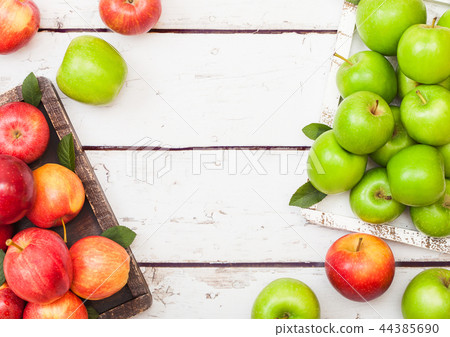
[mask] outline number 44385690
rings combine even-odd
[[[417,333],[439,333],[439,324],[416,324],[412,323],[410,324],[383,324],[379,327],[379,331],[383,333],[395,333],[393,334],[402,333],[412,333],[410,334]]]

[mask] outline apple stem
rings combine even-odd
[[[64,236],[63,238],[65,243],[67,243],[67,235],[65,223],[62,217],[61,220],[63,228],[63,236]]]
[[[419,97],[423,103],[423,104],[427,104],[427,102],[423,95],[421,94],[420,90],[417,90],[416,93]]]
[[[9,248],[9,246],[13,246],[21,251],[22,251],[25,249],[23,248],[14,242],[10,239],[9,238],[6,242],[6,244]]]
[[[431,28],[435,28],[437,19],[437,17],[433,18],[433,19],[432,23]]]
[[[360,236],[356,250],[356,252],[359,252],[362,244],[363,238],[361,237]]]
[[[379,100],[376,100],[376,104],[374,108],[371,109],[371,110],[372,115],[376,115],[374,116],[378,115],[377,112],[377,111],[379,104]]]
[[[337,57],[346,62],[352,66],[353,66],[353,62],[352,64],[349,60],[342,56],[336,53],[334,53],[334,56]]]

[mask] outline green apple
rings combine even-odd
[[[447,79],[450,75],[450,29],[445,27],[436,26],[433,19],[433,24],[429,25],[421,24],[414,25],[407,29],[402,36],[398,45],[397,57],[399,66],[404,74],[415,81],[425,84],[437,84]]]
[[[397,72],[398,94],[398,96],[402,99],[411,91],[415,89],[422,84],[409,78],[401,71],[400,67],[398,67]],[[439,85],[447,89],[448,90],[450,90],[450,77],[445,80],[439,83]]]
[[[445,27],[450,28],[450,9],[449,9],[442,15],[438,22],[438,25],[442,27]]]
[[[317,298],[313,291],[305,284],[298,280],[290,278],[281,278],[272,282],[263,289],[257,297],[252,308],[251,319],[320,319],[320,306]]]
[[[400,114],[400,108],[395,106],[390,106],[394,119],[394,130],[390,140],[386,144],[376,151],[370,154],[370,157],[378,164],[385,167],[390,159],[397,153],[401,150],[410,146],[416,144],[416,143],[408,134],[403,125],[401,121]]]
[[[445,174],[446,178],[450,178],[450,143],[437,148],[439,152],[440,152],[444,159]]]
[[[375,168],[366,172],[364,176],[358,184],[351,190],[350,197],[350,204],[353,211],[360,219],[366,222],[377,224],[379,224],[393,221],[402,214],[406,207],[402,204],[393,199],[391,193],[388,181],[387,173],[385,168]]]
[[[450,319],[450,270],[439,268],[432,268],[419,273],[408,285],[404,293],[402,300],[402,309],[403,317],[407,319]]]
[[[307,172],[310,181],[315,188],[325,194],[335,194],[347,191],[354,187],[360,180],[363,177],[367,163],[368,157],[353,154],[343,149],[338,143],[333,130],[329,130],[318,137],[312,147],[307,160]]]
[[[431,205],[439,200],[445,192],[445,185],[444,166],[443,159],[437,149],[431,146],[420,144],[405,148],[391,158],[387,166],[388,180],[393,198],[404,205],[418,207]]]
[[[80,102],[97,105],[109,103],[118,95],[125,81],[127,74],[127,66],[124,60],[114,47],[105,41],[99,38],[91,36],[81,36],[72,40],[68,47],[63,60],[56,77],[57,83],[62,92],[71,98]]]
[[[415,24],[426,23],[427,14],[426,13],[426,8],[422,0],[361,0],[358,6],[356,16],[356,24],[358,32],[363,42],[371,49],[385,55],[396,55],[398,42],[407,28]]]
[[[446,179],[446,192],[437,202],[429,206],[421,207],[412,207],[410,211],[411,217],[414,224],[420,231],[429,236],[436,237],[445,237],[450,235],[450,180]]]
[[[342,97],[344,98],[358,91],[369,91],[380,95],[386,102],[390,103],[395,97],[397,93],[397,81],[395,71],[390,62],[382,55],[373,51],[363,51],[355,54],[351,57],[348,60],[336,54],[336,56],[346,61],[340,67],[337,73],[336,82]]]
[[[421,85],[414,91],[409,92],[404,98],[400,106],[401,118],[403,124],[411,138],[420,143],[436,146],[441,146],[450,143],[450,91],[438,85]]]
[[[366,91],[361,91],[353,94],[344,99],[338,108],[335,117],[333,127],[337,141],[341,146],[349,152],[362,155],[372,153],[380,148],[391,138],[394,128],[394,119],[390,107],[382,97],[376,94]]]

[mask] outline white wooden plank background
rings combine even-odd
[[[314,7],[309,0],[227,0],[162,0],[163,10],[160,20],[155,28],[162,29],[249,29],[253,30],[264,29],[292,29],[296,30],[303,29],[336,29],[340,16],[343,0],[313,0]],[[86,0],[35,0],[41,11],[41,25],[42,29],[81,28],[105,28],[97,11],[98,1]]]
[[[307,146],[312,143],[299,132],[303,126],[319,119],[331,56],[334,49],[343,0],[191,0],[163,0],[163,14],[155,32],[137,37],[126,37],[106,31],[97,11],[98,1],[78,0],[35,0],[41,11],[41,30],[26,48],[14,54],[0,57],[0,93],[14,87],[31,71],[54,80],[65,50],[71,39],[82,34],[97,34],[115,46],[129,63],[130,69],[126,84],[118,99],[108,106],[94,107],[74,102],[61,94],[64,104],[100,180],[119,222],[137,231],[138,237],[132,248],[143,269],[154,296],[154,306],[138,318],[248,318],[254,298],[265,285],[279,277],[296,277],[308,283],[316,293],[322,305],[322,318],[377,318],[376,310],[389,318],[401,318],[399,300],[408,281],[426,266],[450,266],[449,256],[389,242],[400,265],[393,284],[386,295],[368,305],[347,301],[335,292],[327,281],[321,266],[327,249],[343,232],[305,224],[298,209],[287,206],[291,194],[307,179],[304,173],[306,154],[287,147]],[[150,139],[157,145],[174,148],[202,147],[202,151],[140,152],[109,150],[144,143]],[[343,215],[351,215],[346,194],[327,198],[319,207]],[[171,168],[164,176],[150,184],[152,157],[158,172],[168,162]],[[198,155],[206,155],[200,175],[195,173]],[[247,152],[231,146],[261,146],[259,152]],[[131,163],[135,163],[138,175],[133,177],[129,171]],[[363,48],[354,38],[352,52]],[[283,163],[288,153],[290,157],[286,169]],[[398,223],[408,222],[405,214]],[[269,151],[268,146],[281,146]],[[216,262],[229,267],[217,267]],[[142,173],[147,170],[147,181]]]

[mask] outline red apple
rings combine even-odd
[[[82,301],[76,296],[72,292],[68,291],[64,296],[57,300],[49,304],[45,304],[29,303],[27,304],[23,313],[23,318],[26,319],[88,319],[88,313],[86,308]]]
[[[6,243],[7,240],[12,238],[13,232],[13,226],[11,225],[1,225],[0,228],[0,250],[6,251],[7,248]]]
[[[130,268],[130,259],[128,254],[124,248],[115,242],[105,237],[99,236],[90,236],[80,240],[73,245],[70,250],[74,268],[74,276],[71,290],[80,297],[91,300],[100,300],[108,297],[116,293],[126,285]]]
[[[160,17],[162,9],[160,0],[100,0],[99,7],[100,16],[105,24],[115,32],[126,35],[133,35],[145,33],[147,32],[156,24]]]
[[[73,270],[69,250],[59,235],[52,231],[33,227],[24,230],[15,235],[13,239],[6,242],[9,246],[4,259],[4,271],[6,280],[9,286],[17,296],[29,302],[43,304],[48,304],[60,298],[67,293],[72,282]]]
[[[0,3],[0,54],[8,54],[17,50],[29,42],[38,30],[40,21],[40,13],[38,8],[32,0],[2,0]]]
[[[26,212],[31,208],[36,196],[36,192],[34,180],[32,172],[28,166],[22,161],[12,156],[0,154],[0,226],[3,225],[11,224],[18,221],[25,216]]]
[[[6,154],[17,157],[27,163],[30,163],[42,156],[46,149],[49,141],[49,128],[46,119],[40,110],[30,104],[22,102],[12,102],[4,105],[0,107],[0,154]]]
[[[46,164],[33,171],[33,174],[36,185],[36,200],[31,210],[28,212],[27,217],[32,223],[41,228],[49,228],[66,224],[78,215],[84,205],[85,197],[85,191],[82,183],[78,176],[72,171],[61,165],[55,164]]]
[[[18,319],[22,318],[22,314],[24,309],[25,303],[23,300],[16,295],[14,293],[8,286],[5,282],[4,284],[0,286],[0,319]]]
[[[379,238],[371,235],[366,234],[354,233],[342,237],[335,242],[328,250],[325,261],[325,268],[327,276],[334,288],[345,297],[351,300],[358,301],[368,301],[376,298],[383,294],[389,287],[393,279],[395,270],[395,261],[391,250],[387,244]]]

